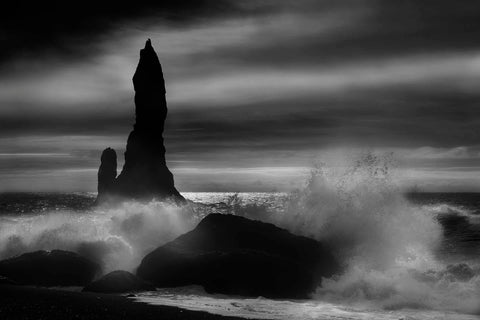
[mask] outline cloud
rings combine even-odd
[[[101,51],[101,47],[91,44],[104,40],[108,33],[121,28],[128,23],[133,23],[136,28],[146,28],[152,21],[145,18],[153,19],[153,23],[159,23],[167,25],[189,25],[195,21],[229,15],[233,12],[241,12],[242,8],[232,1],[216,0],[188,0],[176,1],[172,0],[127,2],[109,1],[87,1],[78,2],[53,1],[43,2],[20,2],[12,3],[7,10],[3,10],[0,19],[0,39],[7,44],[0,52],[0,62],[6,63],[16,58],[29,57],[34,57],[39,54],[47,56],[54,55],[77,59],[96,54]]]
[[[445,0],[406,1],[344,0],[300,1],[163,1],[156,3],[116,4],[113,12],[109,4],[81,3],[71,8],[61,3],[13,9],[0,23],[2,42],[7,44],[0,54],[0,126],[1,152],[0,165],[4,171],[19,172],[30,166],[34,170],[62,170],[64,179],[68,170],[93,170],[98,164],[98,155],[104,147],[115,147],[120,155],[134,118],[133,94],[131,78],[138,60],[138,51],[147,37],[152,38],[165,72],[169,110],[166,128],[167,159],[182,178],[186,187],[194,174],[186,168],[196,168],[205,175],[194,189],[199,190],[204,186],[224,186],[243,177],[235,172],[246,168],[307,167],[321,154],[333,148],[377,148],[383,150],[396,149],[405,168],[451,172],[451,168],[475,168],[476,150],[480,136],[480,94],[480,47],[475,43],[480,27],[477,17],[480,6],[476,1],[465,0],[461,5]],[[204,177],[215,168],[223,174],[211,182]],[[243,190],[255,180],[248,179],[234,185]],[[40,156],[68,153],[67,158]],[[270,190],[274,180],[262,186]],[[96,176],[89,171],[89,180]]]

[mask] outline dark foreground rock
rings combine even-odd
[[[145,48],[140,51],[140,60],[133,78],[133,82],[135,93],[135,113],[136,117],[134,127],[128,138],[125,155],[125,164],[120,174],[116,178],[116,168],[117,164],[115,151],[110,148],[105,149],[102,155],[101,164],[98,174],[98,196],[97,203],[107,199],[120,197],[124,198],[144,200],[171,198],[176,201],[182,203],[186,201],[175,188],[173,176],[166,164],[163,134],[167,112],[166,93],[162,67],[149,39],[146,43]]]
[[[137,270],[137,275],[159,287],[172,287],[196,284],[203,286],[207,292],[276,298],[306,298],[320,283],[322,277],[327,277],[339,271],[338,265],[329,250],[317,241],[304,237],[295,235],[273,225],[231,215],[211,214],[200,222],[196,228],[148,254],[142,261]]]
[[[0,276],[0,285],[15,285],[18,284],[14,281],[6,277],[2,276]]]
[[[66,251],[56,250],[51,251],[39,251],[28,253],[12,258],[0,261],[0,275],[14,281],[19,284],[45,286],[83,286],[91,282],[100,269],[97,264],[75,253]]]
[[[85,287],[82,291],[87,292],[110,293],[120,293],[140,291],[152,291],[156,288],[151,284],[126,271],[118,270],[119,271],[114,271],[102,277],[98,280],[91,283]]]

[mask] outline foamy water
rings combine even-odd
[[[140,293],[134,300],[151,304],[178,307],[194,311],[201,311],[224,316],[236,316],[251,319],[289,319],[293,320],[328,319],[351,319],[368,320],[433,319],[437,320],[442,319],[448,320],[452,319],[465,320],[479,319],[474,315],[460,314],[456,312],[414,309],[390,310],[381,310],[377,308],[370,308],[363,306],[355,306],[337,303],[332,303],[316,300],[275,300],[263,298],[251,298],[229,297],[218,295],[208,295],[198,288],[180,288],[176,289],[160,289],[155,292]]]
[[[1,195],[0,234],[0,259],[35,250],[63,249],[77,252],[101,264],[105,273],[117,269],[135,271],[143,256],[155,248],[194,228],[204,215],[214,212],[238,215],[273,223],[294,233],[309,236],[330,245],[344,267],[344,272],[324,281],[308,301],[279,301],[260,298],[252,299],[208,295],[198,290],[172,289],[143,294],[135,298],[148,303],[169,305],[227,315],[234,315],[253,318],[288,319],[476,319],[480,313],[480,197],[475,195],[439,196],[422,195],[419,199],[406,197],[395,185],[394,179],[383,159],[368,154],[350,166],[346,166],[341,170],[324,167],[314,170],[304,189],[292,194],[280,193],[184,193],[193,202],[183,207],[156,201],[146,203],[126,202],[115,206],[91,207],[86,203],[93,201],[95,195],[51,195],[31,194]]]
[[[75,212],[64,210],[57,210],[35,214],[29,214],[0,216],[0,257],[4,258],[30,251],[58,249],[77,252],[86,257],[101,264],[104,273],[119,269],[133,271],[138,265],[142,257],[157,247],[192,229],[198,221],[194,214],[189,207],[181,208],[167,203],[153,202],[146,204],[131,202],[126,202],[114,207],[100,207],[85,211]]]

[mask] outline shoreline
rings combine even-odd
[[[235,320],[245,319],[246,318],[222,316],[199,311],[192,311],[175,307],[153,305],[133,300],[121,295],[80,292],[45,288],[9,285],[0,285],[0,319],[30,319],[34,320],[47,319],[136,319],[185,319],[224,320],[228,319]]]

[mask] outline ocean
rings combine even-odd
[[[153,304],[166,305],[218,314],[260,319],[480,319],[480,193],[402,193],[381,181],[369,181],[369,185],[335,183],[335,188],[328,187],[323,180],[311,179],[303,190],[291,193],[236,193],[218,192],[182,193],[191,202],[183,208],[167,202],[154,201],[147,203],[126,202],[113,206],[93,206],[95,193],[0,193],[0,259],[39,249],[60,249],[74,251],[101,263],[105,272],[121,269],[133,271],[145,254],[164,243],[191,229],[207,214],[213,212],[238,215],[273,223],[294,233],[308,236],[329,244],[345,267],[344,273],[323,281],[309,300],[272,300],[261,297],[253,298],[207,294],[199,287],[171,288],[137,294],[133,299]]]

